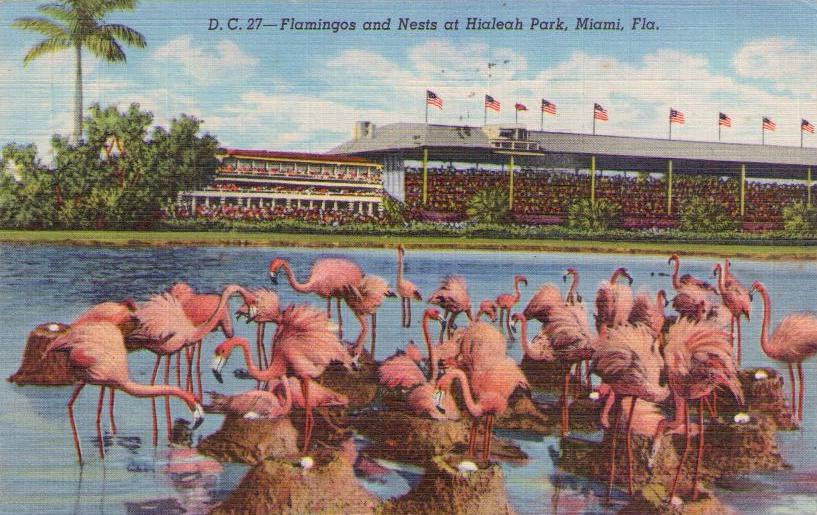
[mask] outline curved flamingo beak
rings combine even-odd
[[[631,275],[627,272],[626,271],[622,274],[628,279],[629,286],[633,284],[633,279]]]
[[[564,272],[562,276],[564,284],[565,283],[567,282],[567,278],[569,274],[569,272]]]
[[[211,368],[212,372],[216,379],[219,383],[223,383],[223,378],[222,371],[227,362],[227,359],[219,355],[215,355],[213,359]]]
[[[435,406],[441,413],[445,413],[445,410],[442,404],[445,394],[444,390],[434,390],[433,397]]]
[[[273,271],[269,272],[269,276],[272,284],[274,285],[278,285],[277,272],[278,271],[272,272]]]
[[[203,422],[204,418],[204,412],[202,406],[196,402],[195,408],[192,412],[193,419],[193,423],[191,427],[193,431],[198,428]]]

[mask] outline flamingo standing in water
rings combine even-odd
[[[308,305],[289,306],[283,311],[276,335],[269,367],[264,370],[256,369],[247,339],[236,337],[226,340],[216,347],[212,370],[217,379],[222,382],[221,371],[234,348],[238,346],[242,348],[248,369],[247,374],[254,379],[267,382],[283,376],[289,368],[300,379],[306,414],[304,433],[303,453],[308,453],[313,424],[312,411],[313,406],[310,395],[310,383],[324,372],[329,364],[334,361],[340,362],[349,370],[353,364],[352,357],[337,336],[333,325],[324,313]]]
[[[614,327],[610,329],[600,343],[592,358],[592,369],[612,391],[609,396],[601,416],[605,426],[609,412],[618,399],[620,405],[624,397],[632,397],[627,424],[626,443],[628,462],[628,487],[630,495],[633,495],[632,458],[632,446],[631,441],[632,421],[637,399],[659,404],[669,396],[669,390],[660,384],[660,375],[664,365],[656,340],[650,328],[640,324],[636,326],[627,324]],[[616,444],[622,411],[619,407],[614,424],[610,460],[610,474],[607,496],[609,502],[615,476],[615,462]]]
[[[398,244],[397,249],[397,275],[396,282],[397,294],[401,297],[402,323],[403,327],[411,327],[411,299],[413,298],[418,301],[422,301],[422,296],[418,288],[411,282],[404,278],[404,264],[405,250],[402,244]]]
[[[72,327],[64,334],[53,341],[46,350],[45,355],[51,352],[67,352],[69,364],[73,374],[80,382],[76,387],[67,405],[67,409],[75,446],[79,463],[83,463],[82,453],[73,414],[73,404],[86,384],[100,385],[100,394],[97,412],[97,434],[101,453],[104,458],[104,451],[100,420],[105,388],[118,389],[137,397],[175,396],[185,402],[193,414],[193,429],[197,428],[203,420],[202,408],[191,393],[173,386],[145,385],[134,382],[130,379],[127,360],[127,353],[122,334],[117,326],[109,322],[90,322]]]
[[[514,294],[504,293],[499,295],[496,299],[496,304],[499,309],[499,323],[501,327],[504,320],[508,336],[511,334],[511,328],[510,324],[511,310],[519,301],[521,297],[521,293],[518,284],[523,283],[527,286],[527,280],[525,276],[521,275],[516,275],[514,278]]]
[[[737,344],[736,355],[737,365],[740,366],[742,353],[741,348],[742,341],[741,324],[740,320],[741,316],[745,316],[748,322],[750,318],[751,300],[748,290],[719,264],[716,264],[713,268],[713,273],[718,279],[718,289],[724,305],[729,311],[731,315],[730,326],[730,340],[734,343],[734,332],[735,324],[737,324]],[[727,258],[726,263],[730,262]]]
[[[697,485],[703,453],[704,439],[704,400],[720,386],[728,387],[741,405],[743,402],[743,393],[732,356],[732,347],[726,332],[719,327],[717,323],[705,321],[699,323],[683,318],[670,327],[667,334],[664,352],[669,387],[676,399],[680,400],[680,413],[676,411],[676,419],[682,418],[685,429],[685,445],[668,499],[673,499],[681,469],[688,455],[690,444],[690,429],[689,402],[698,400],[699,421],[698,444],[698,452],[692,487],[693,501],[698,497]]]
[[[237,294],[244,296],[246,302],[252,302],[249,292],[239,285],[231,284],[224,288],[220,296],[219,303],[203,323],[196,325],[188,316],[180,300],[169,293],[156,295],[141,305],[135,314],[139,322],[139,326],[133,333],[144,339],[143,347],[157,355],[151,378],[151,386],[155,383],[161,359],[166,356],[165,377],[165,385],[169,384],[170,368],[172,356],[188,346],[195,344],[216,327],[223,318],[230,297]],[[165,410],[168,438],[172,432],[169,397],[165,397]],[[152,399],[153,413],[154,443],[157,443],[157,423],[155,409],[155,399]]]
[[[787,363],[791,382],[791,403],[795,418],[801,422],[803,418],[804,380],[802,362],[807,359],[817,354],[817,316],[813,313],[796,313],[786,316],[777,326],[773,333],[769,337],[769,329],[771,314],[771,303],[765,286],[759,281],[755,281],[750,292],[757,291],[762,296],[764,307],[760,341],[761,347],[765,354],[773,359]],[[795,404],[795,379],[793,369],[793,364],[797,365],[799,384],[799,403]]]
[[[359,357],[363,351],[365,338],[369,329],[366,315],[370,315],[371,323],[371,346],[370,353],[373,360],[375,356],[376,334],[376,314],[385,297],[395,297],[396,295],[389,287],[387,281],[379,276],[367,275],[361,281],[358,287],[359,296],[351,295],[346,295],[346,302],[358,320],[360,327],[360,331],[353,348],[352,354]]]
[[[462,369],[471,374],[477,374],[489,367],[497,360],[502,358],[506,355],[507,343],[503,334],[493,325],[486,322],[478,321],[470,323],[466,328],[458,329],[450,339],[435,347],[435,354],[437,358],[447,365]],[[432,369],[436,372],[436,363],[432,363]]]
[[[441,393],[437,394],[438,406],[442,406],[446,396],[450,395],[450,390],[454,381],[460,381],[463,399],[470,414],[474,418],[469,435],[468,455],[475,455],[475,447],[479,420],[484,417],[484,434],[482,460],[487,462],[490,453],[492,429],[494,417],[502,415],[508,407],[508,401],[512,394],[519,388],[527,390],[529,386],[524,375],[512,358],[505,356],[495,358],[478,372],[468,374],[460,368],[449,369],[437,382],[437,387]]]
[[[236,312],[236,319],[244,317],[248,323],[252,322],[256,323],[256,338],[257,356],[259,361],[259,365],[264,367],[268,366],[268,357],[264,342],[265,338],[265,327],[267,323],[279,324],[281,319],[280,301],[278,295],[273,291],[266,288],[250,289],[250,294],[253,299],[253,304],[243,303]],[[269,350],[271,355],[272,349]]]
[[[355,263],[350,260],[341,258],[323,258],[316,260],[312,266],[310,276],[306,283],[299,283],[295,277],[288,261],[279,257],[270,261],[269,272],[271,282],[277,286],[279,270],[283,269],[287,276],[288,282],[295,291],[302,293],[314,293],[327,300],[327,317],[331,319],[331,298],[337,298],[338,332],[339,336],[342,340],[342,328],[341,299],[350,295],[360,298],[358,287],[364,275],[362,269]]]
[[[470,321],[473,321],[473,316],[471,312],[471,302],[465,279],[461,276],[455,275],[444,278],[441,282],[440,287],[431,294],[428,301],[431,304],[440,306],[444,311],[443,316],[445,323],[441,331],[439,340],[441,343],[447,326],[449,333],[453,330],[452,326],[455,319],[459,314],[464,312]]]
[[[646,292],[641,292],[635,297],[630,314],[628,318],[628,323],[632,325],[643,324],[650,328],[656,338],[662,331],[665,323],[666,317],[664,310],[668,304],[665,290],[662,289],[657,292],[654,303]]]
[[[713,296],[716,292],[715,288],[706,282],[695,278],[689,274],[685,274],[679,278],[680,260],[678,254],[673,254],[668,260],[668,264],[673,265],[672,283],[673,287],[676,291],[676,295],[672,301],[673,308],[683,317],[698,320],[699,306],[702,301],[705,303],[704,308],[704,313],[708,314],[714,305]]]
[[[595,318],[597,331],[601,334],[607,329],[626,324],[633,306],[633,294],[630,286],[633,280],[625,268],[621,267],[614,271],[609,280],[601,283],[595,301],[596,309]],[[616,281],[622,276],[628,279],[629,285],[620,284]]]

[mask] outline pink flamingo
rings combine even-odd
[[[435,347],[435,355],[447,365],[462,369],[471,374],[475,374],[491,366],[496,360],[506,356],[507,343],[503,334],[492,324],[485,322],[478,321],[470,323],[467,327],[457,330],[450,339]],[[432,369],[436,372],[436,363],[432,363]],[[432,378],[437,376],[432,374]]]
[[[510,324],[511,310],[519,301],[521,297],[521,293],[518,284],[523,283],[527,286],[527,280],[525,276],[521,275],[516,275],[514,278],[513,294],[504,293],[499,295],[496,299],[496,304],[499,309],[499,323],[501,327],[504,320],[506,326],[507,334],[511,335]]]
[[[547,323],[543,324],[540,331],[531,343],[527,343],[527,320],[524,314],[515,314],[513,318],[515,324],[522,323],[522,336],[524,355],[531,359],[538,360],[550,360],[554,359],[566,365],[561,400],[561,424],[562,437],[568,433],[569,425],[569,390],[571,371],[572,366],[592,358],[597,342],[588,325],[586,313],[571,306],[559,306],[551,311]]]
[[[265,338],[265,327],[267,323],[279,324],[281,319],[281,313],[279,297],[274,291],[264,288],[250,290],[250,294],[253,299],[253,303],[243,303],[236,312],[236,319],[246,318],[247,323],[254,322],[257,324],[256,331],[256,342],[259,365],[264,367],[268,366],[268,358],[264,342]]]
[[[289,368],[301,381],[301,387],[305,403],[306,414],[303,453],[308,452],[313,423],[310,390],[310,383],[324,372],[329,364],[334,361],[341,362],[348,370],[353,364],[352,358],[335,333],[333,325],[324,313],[308,305],[289,306],[283,311],[279,327],[274,339],[273,349],[269,367],[265,370],[256,369],[249,348],[249,342],[243,338],[235,337],[224,341],[216,347],[212,370],[217,379],[222,382],[221,371],[234,348],[238,346],[242,348],[249,376],[257,380],[266,382],[284,375]]]
[[[366,315],[370,315],[371,323],[371,349],[370,353],[373,359],[375,355],[376,335],[376,314],[385,297],[395,297],[396,295],[389,287],[387,281],[379,276],[367,275],[361,281],[358,287],[359,296],[349,295],[345,297],[347,304],[358,320],[361,328],[352,352],[356,356],[360,356],[363,351],[364,343],[368,329]]]
[[[635,297],[630,314],[628,318],[628,323],[632,325],[643,324],[650,328],[656,337],[661,333],[666,319],[664,310],[668,303],[664,289],[657,291],[654,303],[646,292],[641,292]]]
[[[274,389],[266,390],[253,390],[231,395],[225,395],[214,392],[208,392],[212,400],[204,409],[209,413],[220,413],[250,419],[275,419],[283,417],[291,413],[292,399],[290,383],[285,380],[276,384],[281,384],[284,390],[283,395],[276,393]]]
[[[600,343],[592,358],[592,369],[612,391],[602,413],[602,420],[606,422],[609,411],[619,398],[619,405],[628,396],[632,398],[627,424],[626,442],[628,461],[628,488],[631,496],[633,492],[631,429],[635,403],[638,398],[653,403],[660,403],[668,397],[670,390],[660,385],[660,375],[664,365],[657,343],[649,327],[642,325],[620,325],[610,329]],[[614,425],[610,458],[610,475],[607,496],[609,502],[615,476],[615,463],[616,443],[622,410],[619,407]]]
[[[676,295],[672,302],[673,308],[683,317],[695,319],[699,312],[698,308],[701,301],[705,302],[705,313],[709,312],[713,304],[712,295],[717,291],[709,283],[699,280],[688,274],[679,278],[680,260],[678,254],[673,254],[668,260],[668,264],[674,265],[672,280],[673,287],[676,291]]]
[[[714,322],[696,322],[683,318],[670,327],[667,334],[664,352],[669,387],[675,397],[681,401],[680,410],[682,414],[677,413],[675,418],[683,417],[685,428],[685,447],[674,479],[669,498],[673,499],[681,469],[688,455],[690,444],[690,435],[689,402],[699,400],[698,454],[693,479],[693,501],[698,497],[697,485],[703,453],[704,437],[704,399],[713,393],[718,386],[724,386],[730,389],[740,404],[743,404],[743,393],[731,353],[731,344],[726,333]]]
[[[803,412],[804,386],[802,362],[807,359],[817,354],[817,316],[813,313],[795,313],[787,316],[778,324],[770,338],[768,334],[771,314],[771,303],[765,286],[760,281],[754,281],[751,292],[756,291],[760,293],[763,299],[764,307],[760,341],[761,347],[765,354],[773,359],[787,363],[790,377],[792,409],[796,419],[802,422]],[[793,364],[797,365],[799,384],[799,403],[795,405],[795,381],[793,369]]]
[[[565,304],[560,291],[557,286],[547,283],[538,289],[534,294],[524,310],[523,314],[528,320],[535,319],[542,323],[546,323],[551,312],[554,308]]]
[[[188,316],[181,301],[169,293],[156,295],[140,306],[136,313],[140,326],[133,332],[145,340],[143,347],[157,355],[151,378],[151,385],[155,384],[156,377],[162,357],[166,357],[165,376],[165,385],[169,384],[170,367],[172,355],[199,341],[222,321],[230,297],[236,294],[240,294],[245,297],[245,302],[251,302],[250,293],[239,285],[231,284],[224,288],[220,296],[219,303],[203,323],[196,325]],[[168,438],[172,432],[169,397],[165,397],[165,410]],[[155,398],[151,402],[154,409],[154,442],[157,442],[157,426],[155,410]]]
[[[274,258],[269,265],[269,275],[273,284],[278,285],[277,275],[280,269],[283,269],[292,288],[296,291],[302,293],[314,293],[327,300],[327,317],[331,318],[331,298],[337,298],[338,327],[339,337],[342,338],[342,328],[341,299],[351,294],[359,298],[358,286],[364,275],[360,267],[350,260],[339,258],[323,258],[316,260],[312,266],[310,276],[306,283],[299,283],[295,277],[288,261],[282,258]]]
[[[595,302],[596,308],[595,318],[597,331],[602,335],[604,327],[608,329],[617,326],[626,324],[633,305],[633,295],[630,286],[618,283],[617,279],[622,276],[628,279],[629,285],[634,281],[625,268],[621,267],[614,271],[609,281],[602,282],[598,290]]]
[[[398,295],[401,297],[402,307],[402,327],[411,327],[411,299],[413,298],[418,301],[422,301],[422,296],[418,288],[411,282],[404,278],[404,264],[405,250],[402,244],[398,244],[397,249],[397,273],[396,286]]]
[[[440,287],[431,294],[428,301],[431,304],[440,306],[444,311],[443,317],[446,322],[440,333],[440,342],[442,342],[443,335],[447,327],[450,334],[454,320],[459,314],[464,312],[470,321],[473,321],[473,316],[471,312],[471,303],[465,279],[461,276],[455,275],[444,278],[441,282]]]
[[[729,311],[731,315],[730,328],[730,340],[734,342],[734,332],[735,324],[737,324],[737,354],[736,352],[737,365],[740,366],[742,353],[741,348],[742,341],[741,324],[740,320],[741,316],[745,316],[748,322],[750,319],[751,301],[748,290],[724,268],[723,270],[720,264],[716,264],[713,268],[713,273],[718,279],[718,289],[724,305]]]
[[[483,314],[492,322],[495,322],[497,318],[497,304],[493,300],[487,299],[480,302],[478,311],[474,319],[479,321]]]
[[[508,407],[508,400],[518,388],[529,389],[528,383],[524,375],[512,358],[504,356],[496,358],[477,373],[468,374],[460,368],[454,368],[447,371],[438,381],[437,387],[441,392],[438,396],[440,405],[449,392],[454,381],[459,381],[464,401],[469,412],[474,419],[469,436],[469,447],[468,454],[475,455],[475,447],[478,425],[480,418],[484,418],[484,434],[482,460],[487,462],[490,453],[492,429],[494,417],[502,415]]]
[[[127,360],[127,353],[121,331],[111,322],[90,322],[72,327],[63,335],[54,340],[46,350],[45,355],[51,352],[67,352],[70,366],[74,375],[80,382],[76,387],[67,405],[68,414],[79,463],[83,463],[82,454],[73,413],[73,404],[86,384],[100,385],[100,394],[97,412],[97,432],[101,454],[104,458],[104,450],[100,422],[105,388],[118,389],[137,397],[175,396],[184,401],[193,414],[193,429],[197,428],[203,420],[203,412],[193,395],[177,387],[139,384],[130,379]]]

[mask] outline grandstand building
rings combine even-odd
[[[234,212],[238,208],[244,213],[270,212],[276,210],[342,211],[362,215],[374,216],[382,211],[383,189],[380,164],[354,156],[233,149],[227,149],[217,157],[222,162],[211,184],[200,190],[184,192],[178,196],[178,205],[186,207],[194,216],[208,213],[215,209]]]
[[[578,198],[598,199],[607,198],[623,204],[624,227],[672,227],[677,222],[680,205],[694,197],[710,197],[721,203],[749,230],[777,229],[782,223],[782,207],[797,200],[811,205],[813,193],[810,174],[817,163],[817,149],[779,146],[707,142],[536,131],[514,124],[477,127],[400,123],[377,127],[368,122],[357,122],[353,139],[332,149],[330,153],[361,157],[383,163],[383,182],[386,192],[411,206],[435,215],[437,219],[453,220],[464,217],[464,203],[481,187],[507,187],[510,213],[518,222],[561,223],[571,202]]]

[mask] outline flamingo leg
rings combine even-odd
[[[203,345],[203,342],[200,340],[194,348],[194,353],[196,356],[196,378],[198,389],[198,398],[200,402],[203,397],[203,388],[201,376],[201,357]]]
[[[180,389],[182,387],[181,380],[181,353],[180,351],[176,353],[176,367],[177,385]]]
[[[620,401],[616,409],[616,414],[614,426],[612,427],[613,433],[610,454],[610,471],[606,501],[609,505],[615,478],[615,465],[617,437],[621,414],[621,404]]]
[[[265,335],[265,327],[266,323],[263,322],[259,324],[260,326],[260,344],[262,352],[263,358],[263,365],[265,369],[269,367],[269,361],[266,350],[266,347],[264,343]]]
[[[740,366],[741,362],[742,348],[741,350],[742,341],[741,326],[740,317],[736,318],[737,332],[737,365]]]
[[[735,323],[735,319],[734,315],[732,315],[730,321],[730,341],[732,345],[733,351],[735,348],[735,340],[734,335]],[[737,364],[739,364],[739,361],[737,361]]]
[[[670,502],[674,496],[680,474],[689,452],[690,444],[689,411],[686,401],[684,401],[683,406],[685,421],[685,447],[677,469],[669,496]]]
[[[156,407],[156,398],[151,396],[152,416],[152,427],[153,445],[156,446],[158,445],[158,427]],[[161,355],[157,354],[150,382],[152,387],[155,383],[156,379],[161,360]]]
[[[117,429],[114,417],[115,392],[115,390],[112,386],[109,391],[110,395],[109,396],[109,418],[111,426],[111,432],[116,435]]]
[[[327,319],[328,317],[331,321],[331,297],[327,297]]]
[[[257,359],[259,364],[263,364],[262,355],[262,350],[263,342],[260,341],[261,335],[260,329],[261,329],[260,324],[256,324],[256,343]],[[256,389],[260,389],[261,381],[256,381]]]
[[[803,417],[803,412],[804,390],[804,374],[803,370],[802,361],[797,364],[798,371],[799,385],[799,391],[798,414],[798,419],[802,425]]]
[[[96,426],[98,442],[99,449],[101,458],[105,459],[104,443],[103,436],[101,428],[101,417],[104,403],[105,393],[106,386],[101,386],[100,391],[97,410],[96,421]]]
[[[185,379],[185,389],[190,392],[194,394],[193,376],[192,378],[193,361],[195,357],[195,350],[198,343],[193,343],[192,346],[185,347],[185,358],[187,367],[187,371]]]
[[[411,300],[410,298],[406,298],[406,328],[411,327],[411,321],[412,317],[411,312]]]
[[[795,379],[793,365],[789,362],[788,367],[790,379],[791,399],[791,409],[794,419],[797,420],[796,390]]]
[[[506,331],[507,336],[508,335],[509,339],[513,340],[515,339],[511,330],[510,321],[510,308],[507,308],[506,311],[505,321]]]
[[[75,422],[73,414],[73,405],[82,390],[85,386],[85,383],[79,383],[77,386],[67,404],[67,411],[72,432],[75,447],[77,454],[79,464],[82,465],[83,463],[82,453]]]
[[[561,420],[561,436],[563,437],[567,435],[569,424],[569,404],[568,406],[569,383],[571,375],[569,367],[565,375],[563,383],[563,388],[561,400],[562,407]]]
[[[587,387],[591,389],[592,391],[592,386],[591,367],[590,360],[586,360],[585,368],[586,370],[586,381]]]
[[[693,497],[693,501],[697,500],[698,496],[698,491],[697,486],[702,460],[704,445],[704,415],[703,396],[699,400],[699,420],[698,449],[695,471],[694,471],[692,487]]]
[[[165,394],[165,410],[166,422],[167,436],[169,441],[171,436],[172,430],[171,416],[170,403],[170,396]],[[170,381],[170,370],[172,358],[172,355],[168,355],[165,365],[165,385],[169,387]]]
[[[493,416],[489,414],[486,418],[485,425],[485,431],[483,447],[483,454],[482,459],[486,462],[489,460],[490,454],[492,436]]]
[[[628,492],[631,497],[633,494],[633,461],[631,437],[632,431],[632,423],[635,410],[635,406],[637,398],[634,395],[631,399],[630,410],[628,417],[626,436],[626,444],[628,464]]]
[[[309,387],[310,377],[303,377],[301,382],[302,392],[304,399],[305,418],[304,425],[304,439],[302,452],[305,456],[308,452],[311,435],[312,415],[312,409],[309,396]]]
[[[371,349],[370,353],[373,360],[374,360],[376,343],[376,313],[371,313],[371,326],[372,330],[371,341]]]
[[[473,419],[471,427],[469,431],[469,439],[468,456],[475,456],[475,445],[477,434],[477,429],[478,419]]]
[[[447,337],[450,338],[453,332],[452,328],[455,320],[459,314],[459,312],[455,313],[452,312],[449,318],[449,322],[446,327]]]
[[[406,298],[401,296],[401,327],[406,327]]]

